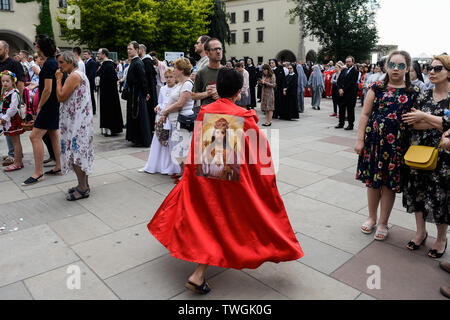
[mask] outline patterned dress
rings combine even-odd
[[[69,97],[65,102],[60,104],[60,123],[59,123],[61,138],[61,158],[62,172],[65,174],[72,170],[74,164],[80,167],[85,174],[90,175],[92,172],[92,168],[94,156],[93,151],[93,138],[94,128],[89,81],[84,73],[79,70],[73,71],[81,77],[81,83]]]
[[[408,146],[408,140],[405,134],[407,125],[402,120],[402,115],[410,111],[416,97],[417,91],[410,94],[406,93],[406,88],[396,88],[388,87],[385,89],[380,88],[381,83],[375,83],[370,87],[375,93],[375,97],[372,112],[365,131],[364,147],[362,153],[359,158],[356,179],[365,183],[367,187],[378,189],[384,186],[396,192],[401,192],[401,173],[404,169],[403,158]]]
[[[262,85],[262,93],[261,110],[264,111],[271,111],[275,110],[275,106],[274,89],[276,86],[276,80],[275,75],[272,75],[271,78],[265,77],[262,79],[267,82],[266,84]]]
[[[409,213],[419,212],[423,213],[424,220],[438,224],[450,224],[450,154],[439,149],[438,161],[436,169],[432,171],[427,171],[410,169],[406,186],[403,195],[403,205]],[[448,130],[450,126],[450,118],[444,115],[445,109],[449,108],[450,96],[450,91],[447,98],[437,103],[433,97],[433,90],[426,90],[418,97],[415,108],[422,111],[436,116],[443,117],[443,124],[444,130]],[[443,133],[436,129],[430,129],[426,130],[412,130],[411,144],[438,147]]]

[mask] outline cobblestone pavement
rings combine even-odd
[[[361,234],[360,227],[368,213],[365,186],[354,179],[358,157],[353,153],[356,131],[335,130],[337,119],[329,116],[332,109],[331,99],[323,100],[321,111],[311,110],[310,99],[306,99],[306,110],[299,121],[273,121],[272,129],[279,129],[279,168],[277,182],[293,228],[306,255],[298,261],[277,264],[266,263],[256,270],[236,270],[213,267],[208,269],[208,280],[213,289],[209,295],[198,297],[182,286],[196,265],[171,257],[163,246],[148,232],[146,225],[173,186],[169,177],[136,172],[146,163],[149,150],[144,148],[133,148],[124,139],[124,134],[106,139],[100,134],[96,115],[94,175],[90,178],[91,198],[76,202],[65,201],[65,191],[75,183],[75,175],[48,177],[42,182],[26,188],[19,185],[33,172],[32,151],[28,133],[22,136],[25,156],[25,169],[16,172],[0,174],[0,299],[444,299],[439,293],[439,285],[450,284],[450,277],[439,269],[438,261],[427,258],[426,254],[436,235],[436,226],[428,225],[429,236],[426,246],[415,252],[406,251],[405,244],[413,237],[415,224],[413,215],[407,214],[401,204],[401,194],[397,198],[390,221],[391,225],[388,239],[384,242],[373,241],[373,235]],[[81,274],[80,289],[69,289],[78,284],[71,279],[79,270]],[[0,137],[0,154],[6,155],[6,141]],[[447,252],[441,259],[449,261],[450,256]],[[379,274],[380,282],[373,280]],[[258,108],[258,116],[264,117]],[[362,108],[357,107],[358,116]]]

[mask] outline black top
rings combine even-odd
[[[357,83],[359,75],[359,71],[357,70],[355,66],[353,66],[348,72],[348,69],[343,69],[340,74],[337,85],[338,85],[338,89],[343,89],[344,91],[344,96],[351,96],[355,95],[356,96],[358,89]]]
[[[94,60],[91,58],[86,61],[85,66],[86,71],[86,75],[89,81],[92,89],[95,81],[95,77],[97,72],[98,67],[98,63]]]
[[[37,128],[49,130],[57,130],[59,127],[59,103],[57,99],[56,90],[56,82],[55,73],[58,68],[58,65],[55,57],[49,57],[45,62],[40,72],[39,77],[39,97],[41,97],[45,87],[45,79],[52,79],[52,86],[50,95],[46,103],[42,106],[34,125]]]
[[[148,83],[146,78],[145,67],[143,62],[138,56],[132,59],[128,69],[127,77],[126,82],[127,80],[127,85],[135,91],[136,95],[146,96],[148,92]]]
[[[249,84],[251,87],[255,87],[257,83],[257,71],[256,69],[253,65],[251,66],[246,67],[246,69],[249,74]]]
[[[6,70],[10,71],[16,74],[17,80],[21,82],[24,82],[24,71],[20,62],[17,61],[10,57],[8,57],[4,62],[0,62],[0,72],[2,72]],[[0,91],[2,87],[1,81],[0,84]]]

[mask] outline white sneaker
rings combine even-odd
[[[145,169],[146,168],[144,168],[136,170],[140,173],[142,173],[146,172]]]

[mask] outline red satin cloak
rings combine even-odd
[[[197,175],[197,166],[194,162],[196,152],[195,143],[206,114],[224,114],[245,118],[243,129],[246,134],[248,129],[259,131],[257,124],[258,119],[254,110],[249,111],[237,106],[227,99],[220,99],[215,102],[202,108],[198,116],[191,147],[188,157],[192,164],[186,164],[183,177],[167,197],[148,225],[149,230],[170,252],[173,257],[192,262],[228,268],[241,269],[245,268],[254,269],[266,261],[279,262],[299,259],[304,255],[291,227],[283,202],[277,188],[275,174],[261,175],[261,169],[271,167],[272,163],[264,165],[259,157],[256,164],[249,164],[249,155],[258,155],[258,145],[264,144],[268,147],[267,139],[262,135],[258,144],[250,142],[247,136],[245,147],[245,163],[239,165],[239,181],[220,180]]]

